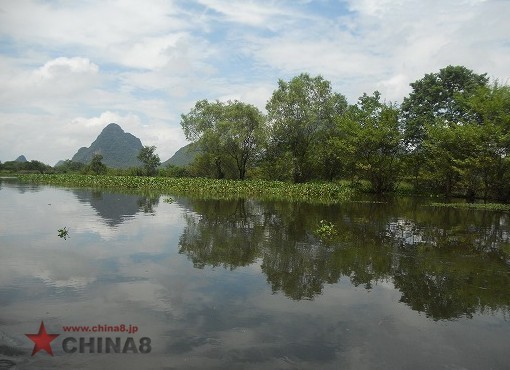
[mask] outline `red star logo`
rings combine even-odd
[[[59,336],[59,334],[47,334],[43,321],[42,320],[38,334],[24,334],[35,343],[32,354],[32,356],[41,350],[44,350],[53,357],[52,349],[50,344],[55,338]]]

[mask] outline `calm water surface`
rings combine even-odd
[[[33,369],[348,369],[508,369],[510,365],[510,222],[509,213],[436,209],[410,199],[388,200],[381,203],[354,202],[331,206],[248,200],[222,201],[172,197],[173,203],[158,194],[130,194],[18,184],[15,180],[0,180],[0,368]],[[37,334],[42,320],[48,333],[60,335],[51,342],[53,357],[43,350],[31,356],[35,344],[24,334]],[[138,333],[107,332],[65,332],[64,326],[122,326],[136,325]],[[322,219],[334,224],[338,235],[326,241],[314,233]],[[125,353],[106,353],[106,347],[97,343],[119,336],[123,347],[132,340]],[[141,338],[150,339],[150,353],[140,353]],[[67,226],[69,239],[59,238],[57,230]],[[65,352],[65,339],[71,337],[67,350],[77,349],[73,354]]]

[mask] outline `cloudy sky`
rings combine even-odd
[[[93,0],[75,1],[53,0],[0,0],[0,161],[12,160],[21,155],[53,165],[59,160],[70,158],[80,146],[88,146],[108,123],[115,122],[141,139],[144,145],[155,145],[163,162],[186,143],[180,127],[180,114],[188,112],[198,99],[238,99],[263,109],[280,79],[288,80],[301,73],[320,74],[353,104],[362,93],[379,90],[387,101],[399,102],[410,92],[409,83],[448,65],[462,65],[505,83],[510,81],[510,0],[178,0]]]

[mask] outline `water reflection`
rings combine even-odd
[[[282,292],[293,300],[313,299],[322,293],[325,285],[337,283],[342,277],[348,278],[353,285],[370,289],[376,284],[390,282],[402,293],[401,301],[413,309],[424,313],[435,320],[454,319],[480,312],[499,310],[507,312],[510,307],[510,248],[508,228],[508,214],[493,212],[446,210],[437,211],[408,200],[403,200],[382,204],[350,204],[326,207],[295,203],[260,203],[252,200],[220,201],[193,200],[190,205],[194,212],[186,215],[186,226],[179,242],[179,252],[188,256],[195,267],[220,266],[231,269],[259,262],[261,269],[274,292]],[[339,235],[332,241],[325,242],[317,238],[313,232],[322,218],[334,223]]]
[[[146,195],[114,193],[99,190],[77,189],[73,189],[72,192],[81,203],[86,203],[90,205],[104,221],[108,226],[113,227],[117,226],[125,221],[133,218],[133,216],[140,212],[154,214],[160,198],[159,194],[144,194]]]
[[[151,194],[118,194],[42,187],[21,194],[14,186],[0,189],[0,361],[10,361],[20,368],[119,368],[126,369],[195,368],[365,369],[380,368],[507,368],[509,266],[508,215],[500,213],[436,210],[411,200],[388,200],[383,204],[355,203],[327,207],[304,204],[247,200],[209,201],[178,197],[170,204]],[[153,351],[148,355],[67,354],[62,351],[63,325],[123,324],[136,323],[141,329],[135,340],[145,335],[153,340]],[[34,344],[23,334],[36,332],[42,319],[49,332],[62,334],[54,341],[54,358],[42,352],[30,357]],[[313,233],[322,219],[333,223],[339,234],[332,240],[322,240]],[[65,241],[57,237],[56,229],[68,225],[71,237]]]

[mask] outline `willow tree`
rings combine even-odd
[[[212,161],[216,169],[216,178],[225,178],[225,168],[228,163],[233,163],[237,173],[237,177],[242,180],[246,178],[248,169],[253,165],[262,148],[266,133],[264,116],[255,106],[235,100],[226,102],[199,100],[188,114],[181,115],[181,125],[187,140],[197,143],[200,150],[197,160],[201,161],[205,158]]]
[[[288,158],[292,162],[287,164],[290,168],[294,182],[303,182],[310,178],[313,159],[312,154],[319,144],[323,144],[324,133],[335,128],[335,117],[343,113],[348,105],[344,95],[332,92],[331,84],[321,76],[312,77],[307,74],[302,74],[287,82],[278,80],[278,87],[273,93],[266,106],[268,114],[268,122],[271,128],[271,138],[272,150],[275,157]]]

